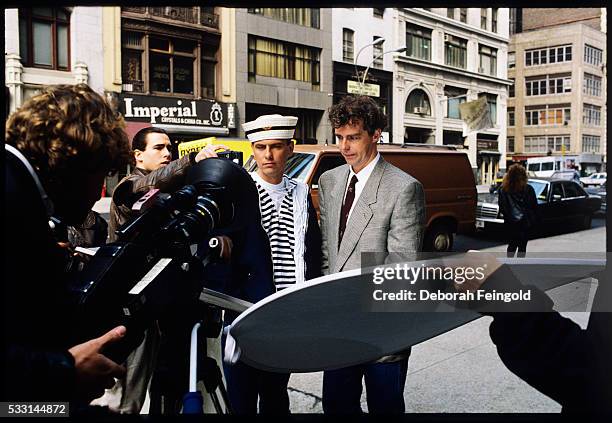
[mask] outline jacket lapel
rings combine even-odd
[[[376,203],[378,190],[384,169],[385,163],[381,156],[357,201],[349,219],[347,225],[338,253],[335,265],[334,272],[339,272],[352,254],[360,239],[362,234],[373,215],[373,213],[370,206]],[[340,216],[341,200],[337,217],[339,223]],[[336,232],[336,246],[338,234]],[[346,178],[349,177],[347,172]]]

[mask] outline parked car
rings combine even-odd
[[[384,159],[418,179],[424,186],[426,209],[426,226],[424,244],[424,251],[452,251],[454,234],[474,233],[475,224],[475,213],[477,194],[474,177],[467,154],[452,147],[428,145],[403,145],[379,144],[378,150]],[[293,156],[287,162],[285,174],[307,183],[310,187],[314,205],[319,213],[318,188],[318,180],[322,173],[346,163],[337,146],[311,145],[296,145]],[[256,163],[252,160],[246,167],[249,172],[256,170]]]
[[[588,186],[602,186],[606,184],[607,177],[607,173],[605,172],[601,172],[597,173],[594,173],[588,176],[589,177],[584,177],[580,179],[582,183],[585,187]]]
[[[589,195],[576,181],[547,178],[528,179],[529,184],[534,188],[538,202],[538,206],[542,220],[539,229],[553,229],[567,223],[573,223],[584,229],[590,228],[593,214],[600,209],[602,200],[598,195]],[[501,229],[504,222],[503,216],[499,209],[497,198],[497,191],[477,203],[476,220],[476,229]]]

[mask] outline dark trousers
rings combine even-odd
[[[223,362],[223,367],[231,410],[235,414],[257,414],[258,402],[259,397],[259,414],[267,414],[286,415],[290,413],[289,408],[289,398],[287,389],[290,373],[277,373],[260,370],[239,361],[233,365]],[[222,335],[222,351],[224,351],[226,335]]]
[[[362,378],[365,378],[368,409],[369,413],[384,414],[401,414],[405,412],[405,407],[403,393],[406,379],[408,364],[408,358],[390,363],[370,363],[324,372],[323,385],[323,409],[325,414],[357,414],[362,413],[360,401],[362,390]]]
[[[526,253],[526,248],[529,236],[529,231],[526,222],[522,221],[518,222],[506,222],[505,227],[509,237],[507,251],[507,257],[514,257],[518,250],[517,257],[525,257]]]

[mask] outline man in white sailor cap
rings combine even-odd
[[[321,275],[321,234],[308,186],[304,183],[293,179],[284,174],[286,162],[293,153],[294,145],[292,139],[298,119],[292,116],[264,115],[253,121],[244,123],[243,128],[247,137],[251,142],[254,159],[257,164],[257,170],[251,174],[258,188],[262,225],[269,238],[272,257],[273,281],[277,291]],[[289,414],[289,399],[287,389],[290,374],[284,374],[262,371],[239,361],[233,365],[224,364],[224,368],[230,402],[234,413],[239,414],[251,414],[256,412],[258,395],[260,413]]]

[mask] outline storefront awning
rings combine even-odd
[[[130,145],[136,133],[140,130],[147,127],[153,126],[149,123],[145,122],[140,122],[126,121],[126,128],[125,130],[127,134],[130,141]]]
[[[498,151],[485,150],[481,150],[477,152],[479,153],[477,154],[486,155],[494,155],[499,156],[502,154]]]

